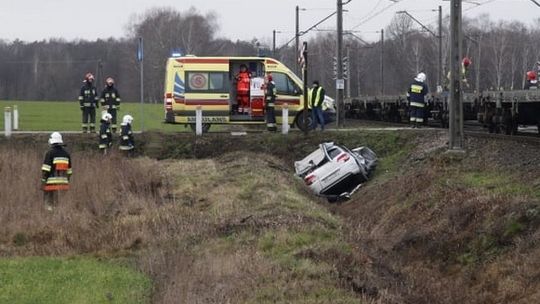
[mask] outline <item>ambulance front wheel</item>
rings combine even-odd
[[[211,124],[205,123],[202,124],[202,129],[203,133],[207,133],[209,130],[211,126]],[[196,132],[196,125],[194,124],[190,124],[190,127],[193,132]]]
[[[305,131],[304,124],[303,114],[304,112],[302,111],[297,114],[295,121],[296,127],[298,127],[301,131]],[[311,112],[309,109],[307,112],[307,127],[309,131],[312,128],[313,124]]]

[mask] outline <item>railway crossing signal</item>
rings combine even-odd
[[[348,58],[346,55],[342,60],[342,70],[343,72],[342,79],[348,79],[349,73],[349,63]],[[333,60],[333,78],[331,79],[336,80],[337,78],[337,59],[334,55]]]

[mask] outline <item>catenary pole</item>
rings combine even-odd
[[[344,90],[343,67],[343,60],[342,56],[343,41],[343,4],[342,0],[337,0],[337,41],[336,66],[336,96],[337,116],[336,123],[338,128],[342,127],[344,123],[343,120],[343,96]]]
[[[461,26],[462,16],[462,0],[451,0],[450,43],[450,108],[449,137],[449,149],[456,151],[463,151],[464,145],[463,122],[463,110],[462,97],[461,82],[460,67],[462,55],[462,30]]]

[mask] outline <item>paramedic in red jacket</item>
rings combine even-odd
[[[240,67],[240,72],[236,75],[236,79],[237,83],[236,82],[237,95],[238,109],[239,113],[245,114],[249,113],[250,101],[250,81],[251,75],[247,68],[243,63]]]

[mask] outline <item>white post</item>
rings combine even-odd
[[[13,130],[18,130],[19,128],[19,118],[18,107],[19,106],[15,105],[13,107]]]
[[[12,125],[11,108],[9,107],[5,107],[4,118],[5,131],[5,135],[6,137],[10,137],[12,132]]]
[[[202,130],[202,108],[199,104],[196,109],[196,135],[202,135],[203,131]]]
[[[288,134],[289,128],[289,112],[288,105],[286,102],[283,106],[282,111],[282,134]]]

